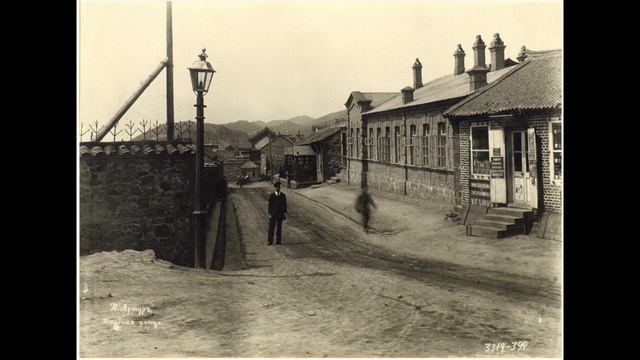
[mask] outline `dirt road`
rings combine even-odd
[[[217,272],[179,268],[152,258],[149,254],[133,252],[125,254],[96,254],[81,259],[81,286],[87,287],[81,306],[81,353],[85,356],[173,357],[182,356],[221,357],[418,357],[479,356],[502,357],[561,357],[560,289],[548,280],[451,264],[446,262],[400,256],[366,243],[364,234],[359,226],[291,192],[287,192],[290,214],[283,225],[283,246],[266,246],[266,201],[269,188],[231,189],[230,197],[238,214],[241,242],[249,269]],[[127,315],[129,320],[141,318],[162,322],[158,327],[122,325],[117,329],[104,318],[116,318],[117,305],[148,306],[151,313]]]

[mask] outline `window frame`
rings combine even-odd
[[[474,171],[473,159],[474,151],[478,152],[480,151],[488,153],[488,157],[490,160],[490,152],[491,144],[489,144],[489,132],[490,128],[489,123],[484,122],[480,123],[475,123],[469,126],[469,148],[470,152],[469,165],[470,169],[469,173],[471,178],[487,180],[490,179],[490,170],[488,174],[476,174]],[[474,150],[473,143],[473,128],[485,128],[487,132],[487,141],[488,145],[486,150]]]
[[[549,172],[551,182],[553,185],[560,186],[562,185],[563,171],[562,160],[563,162],[563,150],[564,144],[562,140],[563,128],[561,119],[557,118],[553,118],[549,123],[548,127],[549,135]],[[554,140],[553,128],[554,124],[559,124],[560,126],[561,150],[556,150],[553,148]],[[560,160],[561,172],[560,179],[555,179],[555,154],[560,152]]]

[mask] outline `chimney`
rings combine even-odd
[[[517,59],[519,62],[523,62],[526,60],[527,56],[526,52],[527,50],[525,46],[522,46],[520,51],[518,54]]]
[[[417,89],[423,87],[421,69],[422,71],[422,65],[418,58],[416,58],[416,60],[413,66],[412,65],[413,72],[413,76],[414,88]]]
[[[464,73],[465,69],[464,62],[465,53],[461,46],[461,44],[458,44],[456,49],[453,55],[454,55],[454,75],[458,75]]]
[[[490,72],[485,63],[485,49],[486,47],[480,35],[476,35],[476,40],[473,45],[474,57],[474,67],[468,71],[469,77],[470,91],[474,91],[486,85],[487,85],[487,72]]]
[[[408,86],[401,90],[402,94],[402,98],[403,104],[406,104],[412,101],[413,101],[413,94],[414,90],[412,87]]]
[[[505,67],[505,62],[504,51],[505,47],[504,43],[500,37],[499,33],[495,33],[492,41],[489,48],[491,55],[491,71],[499,70]]]

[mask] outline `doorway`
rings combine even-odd
[[[508,200],[509,204],[518,207],[530,207],[529,191],[528,187],[530,183],[528,142],[528,134],[526,130],[514,130],[510,133],[509,140],[509,158],[510,162],[509,169],[510,171],[508,189]]]

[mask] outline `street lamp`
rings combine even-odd
[[[197,102],[195,106],[197,110],[196,119],[196,168],[195,191],[194,229],[195,235],[195,259],[194,266],[197,268],[202,267],[201,257],[204,252],[199,248],[204,245],[202,223],[203,225],[202,216],[207,212],[203,210],[202,203],[202,177],[204,173],[204,106],[203,96],[207,93],[212,81],[212,78],[215,71],[209,62],[206,61],[206,49],[203,48],[198,61],[196,61],[188,68],[190,73],[193,91],[197,94]]]

